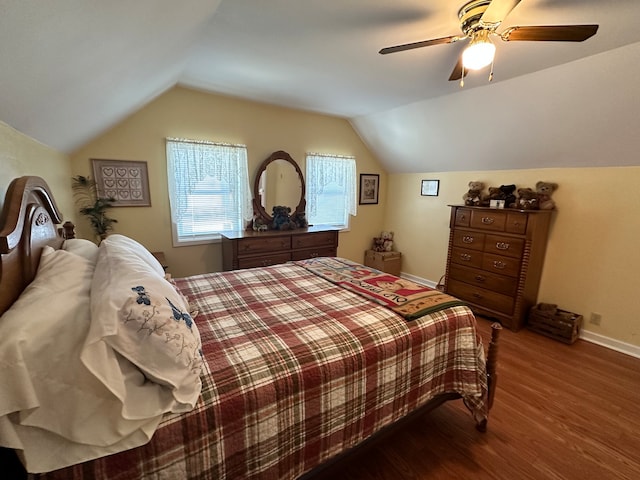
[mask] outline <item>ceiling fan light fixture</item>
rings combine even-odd
[[[463,64],[465,69],[478,70],[492,63],[494,58],[496,48],[489,38],[489,32],[485,30],[482,30],[475,33],[474,34],[470,44],[464,51],[462,57]]]

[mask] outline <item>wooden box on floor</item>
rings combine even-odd
[[[401,252],[379,252],[372,250],[367,250],[365,253],[365,266],[368,266],[396,276],[400,276],[401,268]]]
[[[582,315],[556,308],[553,306],[539,304],[531,308],[528,320],[527,327],[531,330],[568,344],[574,343],[578,338],[583,319]]]

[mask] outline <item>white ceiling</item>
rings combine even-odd
[[[223,94],[349,118],[356,129],[390,171],[427,171],[471,169],[478,164],[464,161],[461,152],[447,153],[452,143],[465,142],[459,123],[491,125],[485,112],[517,121],[514,101],[520,109],[532,107],[522,98],[538,99],[536,87],[558,88],[572,95],[576,71],[594,88],[605,89],[609,79],[632,78],[638,67],[638,48],[619,48],[640,42],[640,2],[636,0],[523,0],[502,24],[506,26],[599,23],[599,32],[584,43],[498,42],[493,82],[487,85],[486,72],[473,73],[466,78],[464,89],[447,79],[464,45],[460,42],[380,56],[377,51],[383,47],[460,33],[457,12],[466,0],[350,0],[341,2],[322,0],[135,0],[62,0],[50,1],[0,0],[0,119],[32,137],[63,152],[73,151],[177,83]],[[487,164],[487,168],[522,168],[533,164],[515,164],[511,159]],[[498,141],[508,145],[513,135],[494,137],[486,149],[488,162]],[[592,69],[604,65],[617,68],[603,76],[601,71],[595,84],[591,76]],[[542,112],[529,120],[552,122],[558,115]],[[433,163],[425,160],[425,149],[440,153]],[[585,103],[575,99],[567,105],[579,109]],[[403,136],[387,135],[400,129]],[[565,96],[555,93],[561,103]],[[522,143],[510,149],[523,149]]]

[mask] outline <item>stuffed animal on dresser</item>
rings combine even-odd
[[[295,229],[296,225],[290,218],[291,208],[286,206],[274,206],[272,210],[272,218],[273,216],[272,228],[276,230],[286,230]]]
[[[551,197],[552,194],[559,186],[555,183],[540,181],[536,182],[536,190],[538,197],[539,209],[555,209],[555,201]]]
[[[501,191],[502,198],[505,202],[505,208],[511,208],[515,207],[516,203],[516,196],[514,193],[516,190],[516,184],[511,184],[509,185],[502,185],[499,187],[500,193]]]
[[[465,205],[474,206],[479,206],[482,201],[483,191],[485,187],[483,182],[476,181],[472,181],[468,183],[469,190],[462,197],[464,201]]]
[[[537,192],[532,189],[527,187],[528,188],[520,188],[517,190],[518,196],[516,204],[516,208],[524,210],[535,210],[539,209],[538,198]]]

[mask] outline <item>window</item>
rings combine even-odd
[[[197,243],[202,243],[219,238],[219,232],[227,230],[243,230],[252,217],[251,196],[248,179],[247,151],[245,146],[175,139],[167,139],[166,148],[169,196],[172,222],[173,242],[175,246]]]
[[[355,216],[357,212],[356,162],[354,157],[317,154],[306,154],[306,188],[307,204],[306,215],[310,224],[320,224],[337,226],[343,228],[349,228],[349,215]]]

